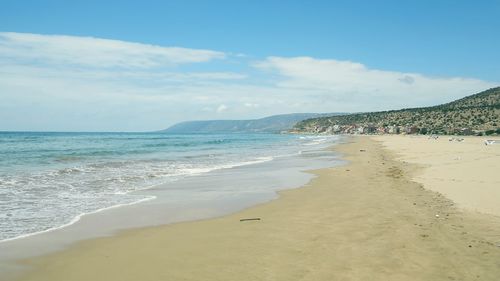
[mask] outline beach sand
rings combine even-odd
[[[442,136],[437,139],[430,139],[425,136],[393,136],[387,135],[375,137],[375,139],[382,142],[384,146],[397,154],[398,159],[426,167],[412,178],[422,184],[427,188],[438,192],[453,200],[461,207],[476,211],[492,214],[500,216],[500,143],[486,146],[483,142],[489,137],[450,137]],[[452,138],[463,138],[462,142],[457,142]]]
[[[318,176],[303,188],[283,191],[280,199],[220,218],[126,231],[116,236],[84,241],[64,251],[22,262],[33,267],[21,280],[73,281],[79,280],[313,280],[500,280],[500,217],[457,208],[452,201],[437,193],[423,188],[421,184],[410,180],[415,176],[421,176],[425,168],[395,159],[394,153],[384,148],[382,143],[367,137],[354,137],[346,144],[336,147],[350,162],[347,166],[312,171]],[[468,165],[479,165],[476,171],[482,171],[483,161],[471,161]],[[260,220],[240,222],[245,218],[260,218]],[[429,143],[422,138],[421,143]],[[498,182],[498,173],[494,177]]]

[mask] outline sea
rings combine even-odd
[[[325,155],[322,151],[327,147],[340,141],[336,136],[316,136],[284,134],[244,133],[222,134],[178,134],[152,133],[86,133],[32,132],[0,132],[0,243],[48,232],[75,224],[84,216],[116,208],[154,201],[157,197],[152,190],[160,188],[165,196],[172,200],[166,202],[188,201],[204,192],[202,180],[180,193],[178,189],[183,189],[182,181],[223,171],[246,171],[250,173],[263,164],[261,171],[272,169],[272,162],[287,165],[298,159],[308,163]],[[214,184],[210,190],[211,194],[237,194],[251,190],[258,185],[239,186],[236,182],[235,188]],[[321,160],[324,166],[334,165],[336,157]],[[300,169],[315,168],[301,165]],[[249,173],[248,177],[259,177]],[[250,170],[240,168],[255,167]]]

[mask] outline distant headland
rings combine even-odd
[[[180,134],[187,133],[276,133],[285,132],[293,128],[296,123],[306,119],[318,117],[339,115],[344,113],[293,113],[289,114],[275,115],[259,119],[247,120],[215,120],[193,121],[188,121],[179,123],[159,132]]]

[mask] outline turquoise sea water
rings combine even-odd
[[[47,133],[25,132],[0,132],[0,240],[9,240],[61,227],[75,222],[82,215],[116,206],[132,204],[147,200],[154,200],[153,196],[135,194],[134,191],[144,190],[158,185],[217,170],[247,165],[253,165],[296,154],[300,154],[303,149],[327,143],[329,139],[325,137],[267,134],[201,134],[179,135],[148,133]]]

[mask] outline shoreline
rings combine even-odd
[[[240,280],[300,280],[453,280],[470,279],[493,280],[500,275],[500,248],[495,244],[500,241],[500,218],[457,209],[452,201],[439,194],[425,189],[411,179],[422,167],[396,160],[396,155],[368,137],[356,137],[336,147],[350,163],[342,166],[311,171],[316,177],[301,188],[279,191],[279,199],[217,218],[123,231],[115,236],[82,241],[66,250],[38,258],[24,260],[22,264],[35,267],[22,280],[154,280],[165,278],[188,280],[234,280],[235,276]],[[262,220],[241,222],[241,218],[259,218]]]
[[[299,149],[306,149],[304,145],[314,144],[311,149],[323,146],[315,144],[318,137],[304,138],[296,136],[284,136],[276,134],[212,134],[208,135],[122,134],[116,133],[90,135],[73,133],[54,136],[50,133],[36,134],[25,133],[25,135],[9,134],[2,136],[2,140],[18,148],[2,147],[2,151],[5,155],[0,183],[3,188],[1,194],[6,200],[2,206],[3,214],[0,214],[0,240],[6,240],[51,229],[57,229],[74,221],[80,216],[114,206],[133,203],[149,197],[149,189],[177,187],[179,182],[191,177],[215,173],[221,170],[234,169],[250,165],[261,165],[267,162],[281,162],[273,158],[296,158]],[[339,137],[331,137],[319,137],[327,143]],[[190,198],[197,195],[183,192],[183,196]],[[60,149],[61,142],[66,145],[64,149]],[[0,261],[3,251],[0,246]],[[174,196],[181,194],[175,190]],[[177,197],[177,201],[185,199]]]
[[[112,206],[99,209],[88,213],[84,213],[80,214],[75,217],[69,222],[65,224],[40,231],[25,234],[11,238],[3,239],[5,240],[0,240],[0,244],[3,243],[10,242],[27,238],[38,235],[60,230],[71,226],[79,222],[83,217],[97,214],[101,212],[108,211],[117,208],[125,207],[134,205],[146,202],[157,198],[153,196],[148,198],[144,198],[137,201],[125,204],[112,205]]]
[[[137,195],[150,196],[155,196],[157,200],[149,200],[140,204],[132,204],[121,207],[108,208],[103,211],[84,215],[77,223],[58,229],[0,243],[0,280],[12,280],[4,276],[25,271],[14,261],[39,257],[63,251],[83,241],[118,235],[123,232],[130,230],[189,221],[194,221],[214,218],[237,212],[243,209],[271,201],[277,198],[279,190],[299,188],[314,176],[304,171],[334,165],[340,165],[341,161],[335,152],[328,150],[324,151],[326,143],[319,146],[309,146],[304,152],[276,157],[271,161],[267,161],[217,170],[185,178],[182,180],[135,192]],[[178,198],[187,198],[184,194],[191,194],[198,189],[198,194],[188,200],[174,201]],[[332,138],[334,147],[340,141],[336,138]],[[261,176],[257,178],[253,175],[258,174]],[[239,182],[236,187],[233,182]]]
[[[147,197],[128,203],[122,203],[101,208],[88,212],[79,214],[74,217],[68,222],[64,224],[57,226],[52,227],[44,230],[24,234],[14,237],[4,239],[0,240],[0,244],[5,242],[9,242],[34,236],[59,230],[70,226],[74,224],[79,222],[83,217],[96,214],[102,212],[117,208],[125,207],[137,204],[140,204],[148,201],[157,199],[157,196],[148,196],[144,195]],[[191,175],[194,176],[199,176],[208,173],[221,170],[228,169],[236,168],[249,165],[259,164],[270,161],[274,160],[273,156],[265,159],[258,159],[251,161],[234,164],[212,168],[202,172],[196,172]],[[153,185],[135,190],[125,192],[125,194],[138,193],[142,192],[146,192],[150,189],[156,189],[169,183],[161,183],[159,184]]]

